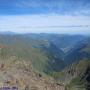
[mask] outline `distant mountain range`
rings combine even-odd
[[[10,35],[19,34],[14,32],[8,31],[4,31],[6,32],[0,32],[0,34],[6,35]]]

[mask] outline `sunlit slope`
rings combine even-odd
[[[1,58],[5,59],[10,57],[11,56],[15,56],[19,58],[21,58],[25,60],[30,60],[32,63],[34,68],[40,71],[46,72],[47,73],[51,71],[57,71],[62,69],[63,67],[64,69],[65,64],[62,59],[63,53],[62,51],[58,50],[58,48],[52,43],[45,40],[39,40],[39,39],[37,40],[29,37],[29,38],[23,35],[1,35],[0,38],[0,58]]]

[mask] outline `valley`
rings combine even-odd
[[[31,33],[33,34],[19,34],[9,33],[7,34],[0,34],[0,87],[4,86],[13,87],[18,87],[18,90],[90,90],[90,45],[90,37],[88,36],[81,35],[53,34],[44,34],[46,33],[37,34]]]

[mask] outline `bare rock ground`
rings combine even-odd
[[[13,57],[7,60],[0,60],[0,90],[3,90],[4,87],[6,87],[10,88],[5,90],[64,90],[64,85],[57,83],[55,83],[53,79],[51,79],[44,77],[41,75],[33,71],[32,67],[30,62],[23,60],[18,60],[14,58],[16,57]],[[15,89],[12,89],[13,88]]]

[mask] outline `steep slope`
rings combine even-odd
[[[77,65],[76,63],[74,68],[73,66],[74,70],[76,67],[76,71],[72,72],[72,71],[72,67],[71,70],[69,70],[70,73],[68,74],[70,74],[74,73],[72,74],[76,76],[75,77],[71,79],[71,80],[66,86],[66,90],[90,90],[90,61],[84,60],[80,61]]]
[[[82,41],[78,43],[76,44],[78,45],[73,46],[75,47],[71,49],[66,55],[64,59],[64,60],[67,64],[71,64],[75,62],[77,62],[81,60],[87,58],[85,59],[90,59],[90,38],[86,38],[88,39]]]
[[[72,65],[70,65],[61,71],[60,72],[56,72],[50,73],[51,76],[55,78],[55,80],[62,82],[65,86],[65,90],[90,90],[90,61],[88,60],[82,60],[77,63],[73,63]]]

